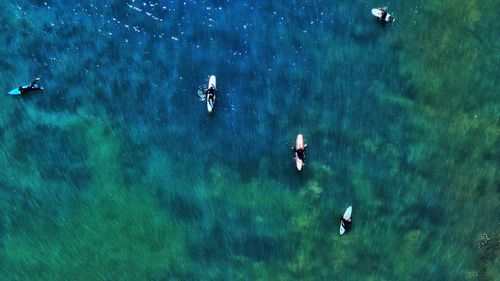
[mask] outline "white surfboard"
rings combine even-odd
[[[298,134],[296,140],[296,144],[295,149],[299,149],[304,148],[304,139],[302,134]],[[304,164],[302,160],[298,157],[298,153],[296,151],[295,153],[296,167],[298,171],[302,171],[301,170]]]
[[[215,94],[214,97],[213,101],[212,101],[207,98],[206,103],[207,101],[207,108],[208,112],[212,112],[214,108],[215,102],[215,98],[216,100]],[[208,88],[209,90],[212,86],[215,90],[216,88],[216,77],[213,75],[211,75],[209,79]]]
[[[352,210],[352,206],[349,206],[346,210],[343,215],[343,219],[346,220],[350,219],[351,217]],[[346,229],[342,226],[342,221],[340,224],[340,232],[339,230],[340,235],[343,235],[345,233]]]

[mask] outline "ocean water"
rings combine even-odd
[[[0,2],[0,86],[2,90],[0,112],[0,280],[434,280],[500,280],[500,93],[499,89],[500,27],[495,17],[500,13],[499,0],[470,0],[460,3],[450,0],[376,2],[362,1],[117,1],[14,1]],[[197,92],[207,84],[209,75],[217,75],[218,97],[214,114],[208,114]],[[291,148],[298,133],[304,134],[308,147],[304,171],[296,172]],[[6,95],[11,89],[27,83],[40,76],[44,91],[20,96]],[[395,24],[382,25],[370,13],[371,8],[385,4],[396,17]],[[353,206],[353,227],[345,236],[339,236],[339,218],[349,205]]]

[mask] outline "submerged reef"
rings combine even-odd
[[[89,120],[75,116],[57,116],[52,123],[43,112],[35,114],[40,121],[34,123],[48,123],[50,128],[60,128],[60,132],[54,131],[50,133],[53,138],[70,133],[79,136],[79,142],[84,143],[85,167],[90,178],[86,181],[80,181],[73,187],[70,182],[55,183],[45,178],[35,180],[41,185],[34,187],[12,186],[11,191],[20,195],[10,198],[8,207],[2,206],[7,217],[1,252],[2,267],[1,272],[6,280],[66,280],[70,278],[76,280],[157,280],[166,276],[176,277],[184,275],[191,265],[185,240],[185,229],[166,213],[162,211],[157,201],[147,192],[142,192],[132,186],[125,186],[122,174],[117,172],[123,169],[122,160],[119,153],[121,146],[120,140],[116,133],[111,132],[97,120]],[[52,168],[64,169],[65,163],[53,163]],[[59,194],[58,198],[48,199],[53,194]],[[71,189],[72,194],[64,189]],[[50,189],[52,193],[48,193],[46,189]]]

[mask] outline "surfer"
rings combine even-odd
[[[381,16],[380,16],[379,20],[385,21],[388,14],[388,13],[385,7],[383,8],[379,8],[381,12]]]
[[[352,223],[352,216],[351,218],[352,212],[352,206],[349,206],[346,210],[341,218],[340,222],[340,226],[339,231],[340,235],[344,235],[347,230],[348,232],[350,228]]]
[[[395,20],[393,16],[389,14],[386,7],[378,7],[380,8],[376,8],[372,9],[372,14],[378,18],[380,20],[378,21],[387,22],[394,22],[394,20]]]
[[[37,90],[43,90],[43,89],[38,82],[39,82],[40,78],[36,78],[35,80],[28,85],[26,86],[20,86],[18,89],[21,94],[32,91]]]
[[[352,218],[349,217],[348,219],[344,219],[344,217],[342,217],[341,220],[341,224],[343,228],[347,231],[349,231],[350,227],[352,223]]]
[[[297,154],[297,157],[305,163],[305,150],[307,146],[307,144],[304,144],[302,147],[298,148],[296,146],[291,148],[295,151],[294,152],[298,153]]]
[[[207,101],[209,101],[213,104],[215,97],[215,89],[212,84],[205,92],[205,96]]]

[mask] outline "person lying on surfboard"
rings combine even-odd
[[[212,102],[213,103],[215,96],[215,88],[212,86],[206,90],[205,93],[206,99]]]
[[[345,230],[348,231],[352,223],[352,218],[347,219],[347,220],[342,217],[341,218],[341,222],[342,228],[343,226]]]
[[[292,148],[297,154],[297,155],[302,161],[303,162],[305,163],[305,149],[307,148],[307,144],[303,144],[305,145],[301,148],[292,147]]]
[[[379,21],[386,22],[394,22],[395,18],[391,15],[388,12],[386,7],[378,7],[380,8],[376,8],[372,9],[372,14],[377,17]]]
[[[43,90],[43,89],[38,82],[39,82],[40,78],[36,78],[33,82],[29,83],[31,84],[27,86],[20,86],[18,89],[21,94],[32,91],[37,90]]]
[[[383,8],[378,8],[381,12],[381,18],[380,16],[379,20],[385,21],[388,14],[387,10],[386,10],[387,8],[385,7]]]

